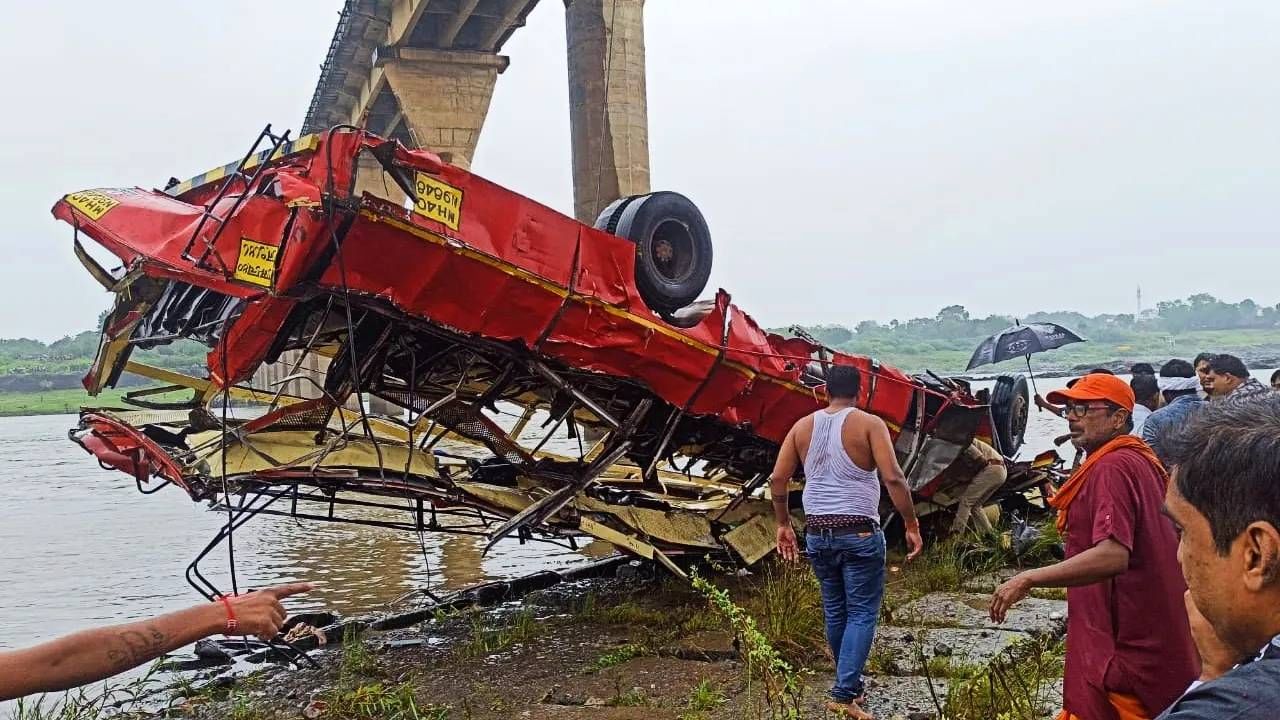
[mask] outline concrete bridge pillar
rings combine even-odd
[[[405,47],[387,51],[393,55],[386,60],[383,69],[388,86],[397,101],[401,116],[412,145],[428,149],[440,155],[446,162],[469,169],[489,107],[497,77],[508,66],[508,58],[491,53],[436,50]]]
[[[386,199],[403,206],[406,201],[406,195],[392,179],[386,175],[380,163],[366,153],[362,153],[358,158],[355,185],[352,192],[357,196],[367,193]]]
[[[644,0],[565,0],[569,91],[576,218],[585,223],[593,223],[601,210],[618,197],[650,192],[643,12]]]

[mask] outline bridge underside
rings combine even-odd
[[[428,148],[453,165],[470,168],[499,74],[506,69],[509,60],[498,52],[536,6],[538,0],[346,0],[303,125],[303,132],[318,132],[340,124],[354,125],[397,140],[412,148]],[[649,175],[642,0],[565,0],[576,217],[589,224],[614,198],[649,192]],[[406,199],[393,182],[388,184],[375,160],[365,158],[356,177],[357,189],[401,203]],[[266,384],[281,382],[289,373],[291,355],[264,369]],[[307,384],[291,380],[286,391],[305,397],[315,394]],[[293,371],[322,376],[325,367],[299,367]]]
[[[497,77],[508,62],[497,52],[535,6],[538,0],[348,0],[344,7],[304,123],[304,131],[313,132],[343,123],[361,126],[385,136],[395,137],[411,147],[428,147],[455,164],[469,166]]]

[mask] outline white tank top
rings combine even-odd
[[[854,463],[844,448],[841,435],[844,421],[854,408],[846,408],[832,414],[822,409],[814,414],[814,424],[808,451],[804,461],[805,486],[803,492],[803,507],[806,515],[857,515],[878,519],[880,496],[880,484],[877,471],[864,469]]]

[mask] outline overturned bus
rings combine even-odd
[[[107,467],[131,474],[144,492],[169,483],[196,500],[220,500],[235,512],[224,533],[260,513],[366,523],[420,532],[448,532],[572,544],[588,536],[680,571],[676,556],[719,552],[753,564],[775,547],[766,484],[778,444],[795,420],[823,406],[825,367],[854,366],[863,377],[859,406],[885,420],[922,511],[966,479],[954,463],[969,442],[980,437],[1012,457],[1022,440],[1027,404],[1025,382],[1001,377],[990,402],[976,400],[965,385],[930,374],[913,376],[869,358],[833,351],[808,338],[767,333],[723,291],[699,301],[711,268],[711,237],[699,210],[682,195],[661,192],[619,199],[590,227],[425,152],[346,126],[291,141],[266,129],[242,160],[161,189],[103,188],[72,193],[57,201],[52,213],[74,227],[74,250],[88,271],[115,296],[85,388],[95,394],[131,371],[161,384],[126,394],[126,406],[85,408],[71,437]],[[136,362],[129,355],[182,338],[209,346],[206,371],[191,377]],[[83,243],[85,237],[110,253],[120,266],[100,263]],[[203,592],[217,592],[199,573],[197,556],[188,576]],[[263,382],[264,368],[282,368],[275,383]],[[344,510],[378,507],[377,519]]]

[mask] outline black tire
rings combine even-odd
[[[593,226],[595,228],[613,234],[617,234],[617,227],[623,211],[632,201],[641,196],[635,195],[622,197],[614,201],[601,211]]]
[[[1015,376],[1001,375],[997,379],[991,394],[991,412],[995,434],[1000,445],[1000,451],[1007,457],[1014,456],[1024,441],[1030,406],[1030,393],[1026,377],[1021,375]]]
[[[665,191],[619,199],[603,210],[595,226],[636,243],[635,283],[647,306],[661,315],[669,315],[695,301],[704,289],[709,278],[713,256],[710,233],[702,214],[690,200],[677,193]]]

